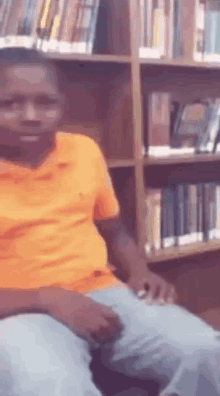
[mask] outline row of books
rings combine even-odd
[[[64,53],[92,53],[99,6],[100,0],[2,0],[0,6],[0,48],[9,47],[19,47],[36,48],[43,51],[54,51]]]
[[[144,106],[147,110],[146,112],[147,116],[145,120],[145,127],[147,131],[145,134],[147,141],[145,141],[145,149],[144,154],[151,156],[167,156],[171,154],[179,155],[188,154],[213,154],[220,151],[220,98],[208,98],[204,100],[198,100],[191,103],[183,104],[176,102],[172,102],[171,94],[166,92],[153,92],[146,95]]]
[[[197,0],[196,15],[196,46],[194,54],[194,61],[220,62],[220,44],[219,40],[220,26],[220,1],[216,0],[209,1],[201,0]]]
[[[149,188],[146,192],[146,239],[145,250],[148,255],[153,253],[161,249],[186,245],[194,242],[203,241],[207,241],[213,239],[220,239],[220,184],[213,183],[193,184],[180,184],[176,186],[168,187],[161,189],[153,189]]]
[[[194,0],[190,1],[184,0],[139,0],[140,6],[141,36],[141,45],[139,51],[139,56],[143,58],[173,58],[186,57],[185,51],[183,43],[189,27],[188,18],[193,29],[191,29],[191,38],[187,37],[188,40],[194,43],[193,50],[193,55],[194,61],[220,62],[220,44],[219,40],[220,26],[220,1],[216,0]],[[193,14],[195,14],[195,23],[194,21]],[[188,11],[186,16],[186,8]]]

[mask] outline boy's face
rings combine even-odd
[[[3,70],[0,77],[0,144],[15,144],[23,147],[33,145],[46,139],[53,133],[62,117],[63,113],[62,95],[59,92],[56,80],[53,75],[51,69],[43,65],[13,65]]]

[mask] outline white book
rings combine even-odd
[[[215,235],[216,239],[220,239],[220,185],[216,185],[216,231]]]
[[[197,46],[198,40],[201,40],[201,37],[199,37],[202,31],[204,32],[205,30],[205,4],[201,3],[200,4],[200,0],[196,0],[196,35],[194,53],[194,60],[197,61],[202,61],[203,59],[203,52],[199,51],[198,52]]]

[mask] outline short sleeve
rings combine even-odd
[[[97,193],[95,205],[94,210],[94,219],[99,220],[107,218],[116,217],[119,213],[119,204],[116,197],[110,176],[107,167],[107,165],[103,156],[100,149],[96,145],[97,149],[97,156],[96,160],[97,174]]]

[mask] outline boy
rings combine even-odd
[[[174,289],[148,270],[144,259],[139,257],[135,244],[119,221],[119,208],[111,184],[104,159],[98,147],[91,139],[78,135],[55,132],[61,118],[65,101],[59,89],[59,76],[55,67],[33,50],[5,49],[0,52],[1,81],[0,86],[0,217],[1,221],[0,244],[1,282],[0,287],[0,363],[0,394],[6,396],[72,396],[101,395],[92,381],[90,369],[91,351],[95,348],[102,348],[103,363],[127,375],[144,379],[154,378],[161,383],[161,396],[177,395],[182,396],[216,396],[220,394],[220,350],[219,333],[192,315],[176,306],[151,306],[146,300],[154,299],[158,288],[159,301],[174,302]],[[117,281],[106,266],[106,245],[94,225],[96,220],[102,234],[111,247],[116,262],[127,275],[126,286]],[[149,293],[145,292],[145,285],[149,284]]]

